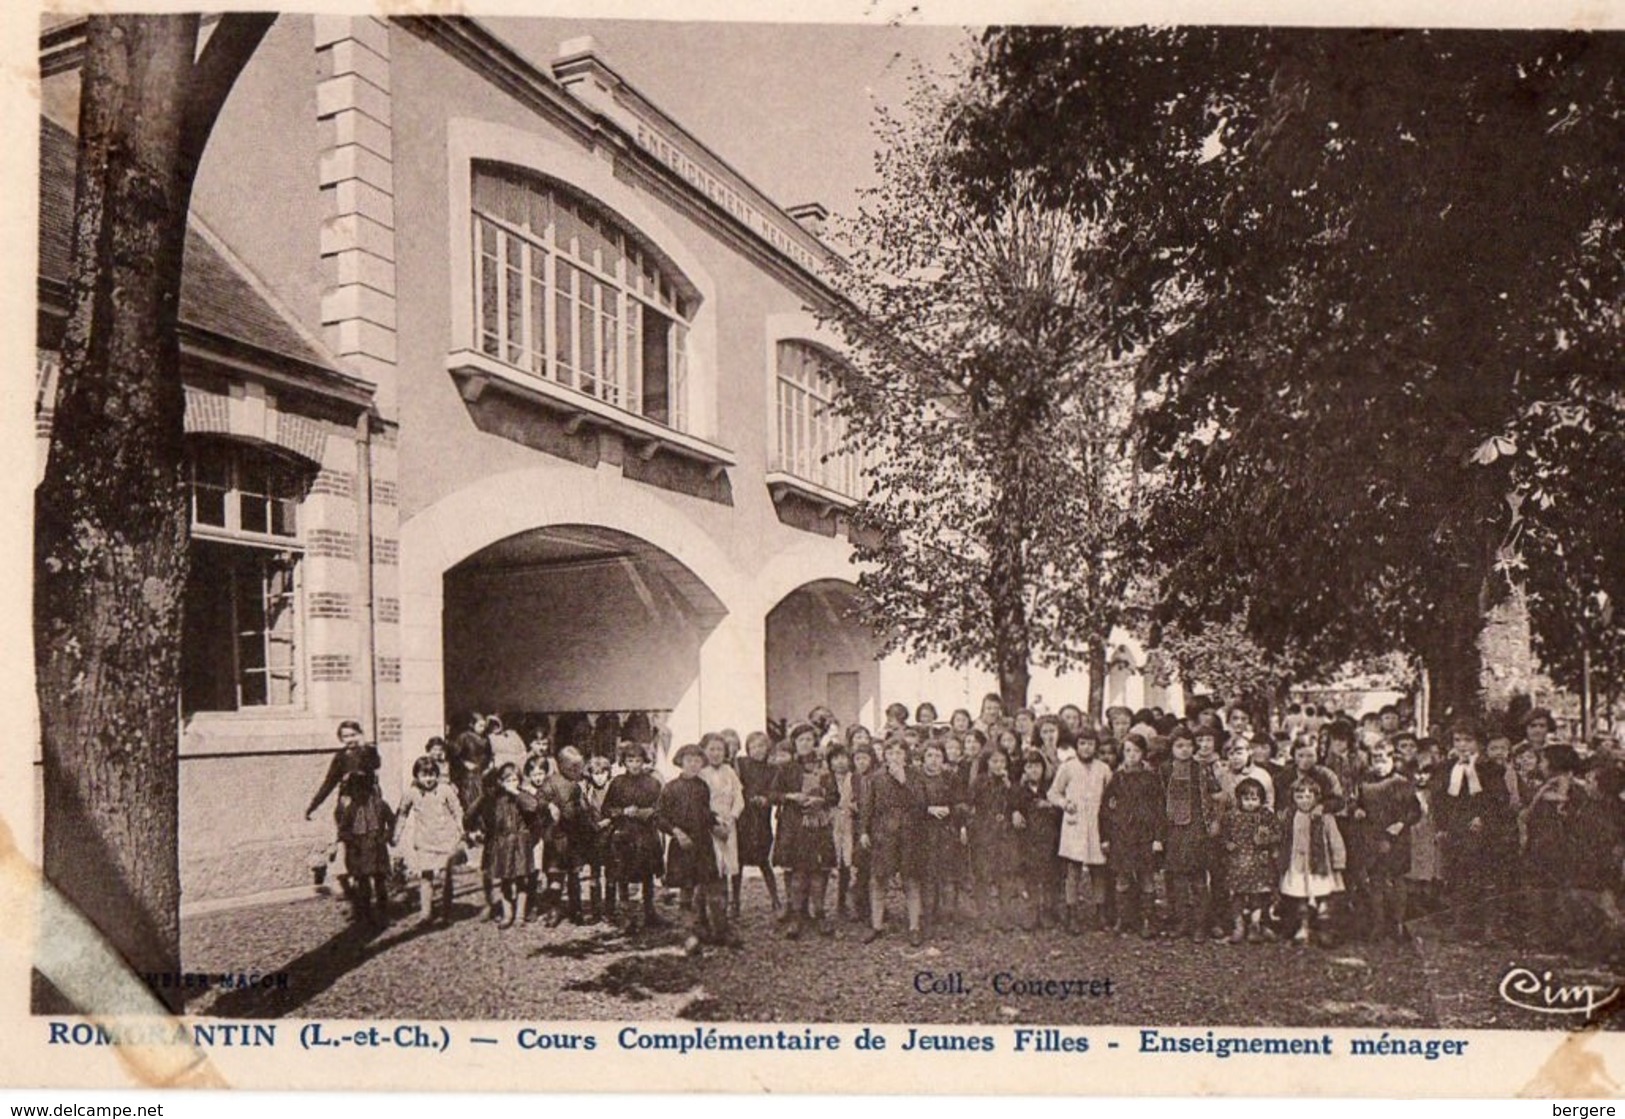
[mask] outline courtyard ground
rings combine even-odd
[[[740,950],[710,949],[697,959],[681,952],[687,914],[663,904],[673,928],[631,935],[609,924],[547,928],[541,921],[505,930],[481,919],[477,885],[464,877],[453,924],[420,927],[402,904],[382,931],[352,925],[347,905],[334,896],[212,913],[183,922],[184,966],[189,972],[286,974],[286,986],[205,990],[192,997],[187,1013],[224,1017],[770,1021],[1436,1028],[1570,1028],[1582,1024],[1577,1016],[1537,1013],[1510,1005],[1499,994],[1502,978],[1514,966],[1608,989],[1625,981],[1608,968],[1508,944],[1472,945],[1424,934],[1408,944],[1348,945],[1335,948],[1151,941],[1102,933],[983,931],[966,918],[915,949],[897,932],[872,945],[860,944],[864,926],[840,921],[834,938],[813,935],[791,942],[775,924],[759,882],[747,881]],[[1027,992],[1050,980],[1111,980],[1110,994],[1062,998]]]

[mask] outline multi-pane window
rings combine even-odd
[[[776,412],[777,416],[776,469],[853,498],[863,496],[860,457],[844,448],[846,428],[835,406],[837,383],[831,371],[836,360],[826,351],[805,341],[789,340],[778,342],[776,356]]]
[[[186,711],[226,711],[244,708],[293,705],[299,701],[298,628],[298,569],[302,550],[298,542],[298,512],[309,475],[273,454],[246,445],[212,440],[195,443],[191,458],[189,483],[192,529],[191,566],[184,611],[182,702]]]
[[[591,203],[552,184],[510,168],[478,163],[473,171],[474,318],[478,349],[489,357],[678,430],[689,429],[687,327],[696,306],[691,287],[654,257],[648,246]]]

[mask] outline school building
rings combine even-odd
[[[858,464],[829,454],[841,435],[826,407],[839,347],[816,313],[831,297],[815,202],[770,199],[617,73],[591,38],[566,41],[548,63],[520,56],[475,19],[280,15],[233,90],[206,151],[195,190],[181,310],[196,571],[188,603],[181,737],[183,890],[187,902],[309,882],[310,855],[332,835],[327,812],[303,821],[341,719],[358,717],[381,748],[391,797],[427,738],[469,709],[525,716],[577,735],[664,725],[678,743],[724,725],[745,731],[828,704],[840,720],[876,726],[887,701],[974,707],[990,679],[876,659],[873,638],[850,617],[855,578],[846,516],[860,490]],[[65,305],[82,23],[62,19],[44,30],[38,408],[43,466]],[[1128,641],[1114,659],[1108,701],[1142,702],[1141,656]],[[1077,677],[1033,685],[1051,707],[1088,694]]]

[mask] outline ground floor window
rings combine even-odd
[[[191,570],[184,607],[182,650],[182,705],[185,713],[293,706],[301,701],[298,650],[298,590],[301,549],[298,543],[298,513],[309,475],[288,459],[257,447],[220,440],[199,440],[192,446],[190,482],[192,511]]]
[[[289,706],[297,701],[296,618],[297,554],[202,540],[193,542],[191,577],[186,600],[183,645],[183,704],[188,711],[229,711],[247,707]]]

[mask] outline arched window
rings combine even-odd
[[[823,347],[805,341],[792,339],[779,341],[776,348],[776,399],[777,433],[774,469],[854,499],[863,496],[861,479],[862,465],[858,456],[842,450],[846,434],[844,418],[834,409],[838,385],[833,372],[839,359]]]
[[[182,651],[182,707],[187,712],[293,706],[302,701],[299,665],[298,578],[303,552],[299,529],[299,510],[313,473],[290,458],[248,443],[219,439],[197,439],[190,447],[191,569],[184,608]]]
[[[591,201],[538,176],[498,164],[476,162],[473,168],[472,196],[475,348],[493,359],[681,431],[690,430],[688,330],[699,301],[696,289],[648,242]]]

